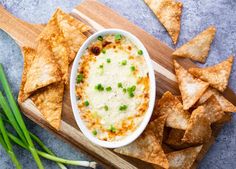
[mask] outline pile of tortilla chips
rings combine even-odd
[[[213,132],[215,126],[230,121],[232,112],[236,112],[236,107],[221,94],[227,87],[233,63],[233,56],[230,56],[229,58],[222,62],[213,66],[205,68],[191,68],[187,70],[174,59],[174,66],[181,96],[174,96],[170,91],[165,92],[161,98],[157,101],[151,121],[142,135],[134,142],[124,147],[114,149],[115,152],[136,158],[152,164],[154,168],[185,169],[191,168],[200,154],[206,152],[209,140],[214,140]],[[210,27],[195,38],[173,53],[173,56],[187,57],[197,61],[204,62],[208,54],[215,32],[215,27]]]
[[[23,47],[24,64],[24,68],[22,77],[22,81],[18,98],[18,102],[22,102],[30,97],[39,110],[43,115],[50,125],[52,125],[57,131],[60,127],[61,116],[64,88],[69,82],[69,65],[73,60],[82,43],[88,38],[83,34],[91,29],[88,26],[59,9],[57,9],[39,36],[37,40],[37,48],[35,49],[27,47]]]

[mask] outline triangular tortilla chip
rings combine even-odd
[[[38,45],[37,52],[37,53],[33,62],[27,74],[26,82],[24,88],[24,92],[26,93],[30,93],[35,91],[40,88],[44,87],[55,82],[57,82],[61,80],[61,73],[57,63],[55,61],[53,57],[53,53],[49,47],[48,42],[44,40],[41,40]]]
[[[190,168],[193,164],[202,148],[202,144],[201,146],[193,147],[192,147],[178,151],[172,152],[167,154],[167,158],[169,163],[169,169],[190,169]]]
[[[146,3],[154,13],[166,29],[168,32],[174,44],[176,44],[177,43],[180,31],[180,27],[181,23],[180,24],[182,12],[182,6],[183,6],[181,2],[177,2],[174,0],[144,0]]]
[[[169,134],[168,139],[164,142],[169,145],[175,149],[182,149],[187,148],[191,146],[191,144],[185,143],[182,141],[183,135],[184,137],[185,130],[173,129],[172,128]]]
[[[211,88],[209,88],[209,90],[208,88],[204,94],[203,94],[199,100],[198,105],[204,104],[203,103],[207,100],[213,95],[214,95],[221,106],[223,111],[226,112],[236,112],[236,106],[235,106],[230,102],[216,90]]]
[[[164,168],[168,168],[169,167],[168,162],[165,155],[163,150],[159,142],[156,138],[153,132],[149,130],[146,130],[139,138],[130,144],[126,146],[114,149],[115,152],[128,156],[134,157],[144,161],[158,165]]]
[[[185,142],[192,144],[195,144],[207,142],[208,140],[211,136],[212,131],[210,126],[211,124],[207,117],[206,118],[205,110],[203,106],[199,106],[198,108],[193,111],[189,121],[189,124],[187,130],[186,130],[182,140]]]
[[[153,131],[153,132],[157,139],[160,143],[161,144],[162,144],[163,136],[164,128],[167,116],[168,115],[163,115],[161,116],[160,116],[153,121],[148,124],[147,128]]]
[[[218,121],[222,119],[225,114],[221,107],[221,106],[214,95],[213,95],[201,106],[203,106],[205,110],[205,114],[208,119],[209,119],[210,123],[213,123]]]
[[[208,83],[195,78],[186,70],[181,66],[174,60],[174,65],[177,78],[183,102],[183,107],[186,111],[187,110],[193,106],[198,100],[202,95],[208,87],[209,85]]]
[[[49,21],[48,23],[39,36],[38,40],[39,39],[43,39],[48,41],[50,46],[52,49],[54,56],[55,59],[58,64],[62,74],[62,79],[66,82],[64,83],[68,84],[68,75],[69,63],[70,49],[66,41],[65,40],[63,33],[61,32],[57,23],[57,19],[58,11],[56,11]]]
[[[63,12],[62,10],[58,9],[57,9],[56,13],[56,17],[58,25],[64,36],[65,40],[70,48],[69,64],[70,63],[73,61],[76,54],[83,43],[87,38],[83,33],[91,29],[90,27],[69,15]]]
[[[21,102],[25,101],[30,95],[30,93],[26,93],[24,92],[24,88],[26,81],[28,71],[36,55],[36,51],[33,49],[29,47],[23,47],[22,50],[22,52],[24,60],[24,66],[22,75],[22,79],[20,88],[18,97],[18,101]]]
[[[199,78],[204,81],[209,82],[210,85],[215,88],[222,92],[226,89],[230,75],[233,63],[233,56],[230,56],[228,59],[216,65],[210,67],[202,68],[190,68],[189,71],[191,74],[198,78]]]
[[[162,116],[163,115],[167,115],[166,124],[166,126],[174,128],[181,129],[185,130],[187,128],[189,117],[190,119],[190,113],[184,110],[182,104],[177,97],[173,95],[168,91],[167,92],[163,94],[162,98],[158,101],[157,107],[157,113]]]
[[[37,91],[36,92],[31,98],[39,110],[43,115],[50,125],[54,127],[55,129],[59,130],[61,122],[62,103],[63,99],[64,87],[64,83],[62,82],[57,82],[59,83],[54,83]]]
[[[174,51],[172,55],[175,56],[180,57],[184,57],[192,59],[192,60],[204,63],[208,55],[209,49],[210,51],[210,46],[215,36],[216,28],[212,26],[210,27],[199,34],[191,40],[179,48]]]

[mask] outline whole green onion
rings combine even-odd
[[[26,140],[28,143],[29,149],[32,154],[33,158],[34,158],[37,165],[39,169],[44,169],[44,168],[40,159],[36,151],[33,143],[30,136],[28,131],[26,127],[22,117],[20,113],[19,109],[15,101],[10,88],[4,72],[3,69],[2,65],[0,63],[0,81],[4,90],[10,106],[12,110],[14,116],[20,128],[21,128]]]

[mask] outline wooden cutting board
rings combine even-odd
[[[143,43],[147,49],[153,61],[153,66],[155,70],[157,89],[157,98],[159,98],[164,92],[168,90],[176,94],[179,94],[175,76],[173,73],[173,59],[171,55],[173,50],[140,28],[136,26],[107,7],[93,0],[86,0],[74,9],[72,10],[71,15],[89,25],[94,29],[88,33],[88,36],[94,32],[107,28],[116,28],[123,29],[132,33],[138,37]],[[60,131],[55,130],[45,121],[40,113],[31,100],[27,100],[23,103],[20,106],[25,115],[44,128],[52,132],[75,147],[89,154],[106,168],[121,168],[125,169],[144,168],[152,169],[152,165],[133,158],[123,156],[116,154],[111,150],[99,147],[89,142],[80,131],[73,117],[68,89],[66,89],[64,99],[63,105],[62,122]],[[9,13],[2,7],[0,5],[0,28],[7,32],[18,43],[20,47],[25,46],[35,47],[36,43],[35,40],[43,28],[44,25],[30,24],[18,19]],[[198,157],[193,167],[194,169],[213,143],[215,138],[220,130],[221,126],[217,126],[209,143],[204,146],[203,150]],[[236,97],[232,90],[228,88],[223,95],[233,103],[236,104]],[[186,68],[195,66],[189,59],[179,59],[178,61]]]

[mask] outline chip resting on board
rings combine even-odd
[[[167,115],[166,124],[166,126],[174,128],[181,129],[185,130],[187,128],[189,117],[190,119],[190,113],[183,109],[183,105],[182,104],[177,97],[173,95],[168,91],[164,93],[162,97],[158,102],[157,107],[157,115]]]
[[[22,50],[22,52],[24,60],[24,67],[22,75],[22,79],[20,88],[18,97],[18,101],[21,102],[25,101],[30,95],[30,93],[26,93],[24,92],[24,88],[26,81],[28,71],[36,55],[36,51],[33,49],[29,47],[23,47]]]
[[[70,63],[73,61],[76,54],[83,43],[87,38],[83,33],[89,30],[91,28],[78,20],[58,9],[56,12],[57,23],[58,23],[59,28],[63,34],[64,37],[66,42],[70,49],[69,62]]]
[[[178,151],[172,152],[167,154],[167,158],[169,163],[169,169],[190,169],[197,157],[202,148],[202,144],[201,146],[193,147],[192,147]]]
[[[200,105],[207,101],[212,95],[214,95],[221,106],[223,111],[226,112],[236,112],[236,106],[234,105],[229,101],[221,94],[215,89],[210,88],[206,90],[206,91],[201,97],[198,102],[198,105]]]
[[[183,107],[186,111],[187,110],[193,106],[207,89],[209,85],[208,83],[195,78],[190,73],[177,63],[178,62],[174,60],[174,65],[177,78],[183,102]]]
[[[35,57],[27,74],[26,82],[24,88],[24,92],[26,93],[30,93],[35,91],[38,89],[46,86],[59,81],[61,80],[61,73],[58,65],[54,59],[53,54],[51,50],[47,41],[43,40],[38,44],[37,53]]]
[[[154,134],[160,143],[161,144],[162,144],[163,136],[164,128],[167,116],[168,115],[164,115],[160,116],[153,121],[148,124],[147,128],[153,131]]]
[[[211,26],[199,34],[191,40],[179,48],[174,51],[172,55],[175,56],[180,57],[184,57],[192,59],[192,60],[204,63],[205,62],[209,52],[211,44],[214,38],[216,32],[216,28],[213,26]]]
[[[208,119],[209,119],[210,123],[212,123],[216,122],[220,120],[224,117],[225,114],[221,107],[221,106],[218,101],[214,95],[213,95],[201,106],[203,106],[205,110],[205,114]]]
[[[146,3],[154,13],[166,29],[170,36],[174,44],[176,44],[177,43],[180,31],[181,20],[182,10],[182,6],[183,6],[181,2],[178,2],[174,0],[144,0]]]
[[[55,128],[55,129],[59,130],[61,122],[62,103],[63,99],[64,87],[64,83],[62,82],[58,82],[52,84],[37,91],[31,98],[32,100],[49,124]]]
[[[182,140],[187,143],[194,144],[203,143],[208,141],[208,140],[211,136],[212,131],[211,130],[211,124],[209,120],[206,116],[206,114],[205,110],[203,106],[199,106],[198,108],[193,111],[190,118],[189,123],[187,130],[186,130]]]
[[[168,168],[169,167],[167,159],[161,146],[159,142],[156,138],[153,132],[149,130],[146,130],[142,135],[137,138],[137,140],[126,146],[114,149],[115,152],[128,156],[134,157],[147,162],[158,165],[164,168]]]
[[[210,67],[202,68],[190,68],[189,71],[191,74],[198,78],[199,78],[204,81],[209,82],[210,86],[211,86],[217,89],[222,92],[226,89],[230,75],[233,63],[233,56],[230,56],[229,58],[222,62],[216,65]]]

